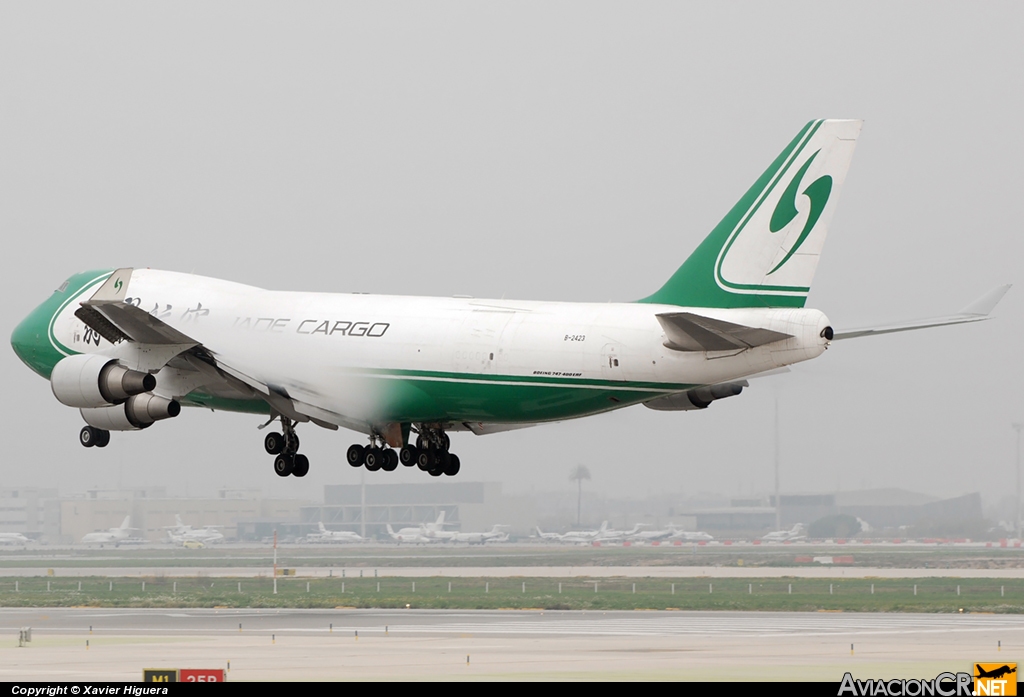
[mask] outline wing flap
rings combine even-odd
[[[674,350],[687,351],[726,351],[746,349],[791,338],[793,335],[762,328],[745,326],[688,312],[656,314],[666,334],[665,346]]]
[[[109,321],[106,317],[93,307],[81,306],[74,313],[84,324],[92,329],[105,339],[111,343],[116,344],[122,341],[129,341],[130,337]]]

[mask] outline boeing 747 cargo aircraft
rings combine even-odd
[[[372,470],[416,466],[434,476],[458,474],[461,464],[448,436],[460,430],[478,435],[596,414],[639,404],[658,410],[692,411],[741,393],[748,378],[820,356],[837,339],[983,320],[1009,287],[1000,287],[956,315],[870,329],[834,329],[824,312],[804,306],[860,130],[860,120],[820,120],[807,123],[663,287],[635,302],[583,303],[284,292],[170,271],[125,268],[78,273],[67,280],[13,331],[12,346],[23,362],[49,381],[57,401],[82,413],[81,445],[105,448],[113,431],[137,431],[178,415],[182,406],[246,412],[280,424],[263,442],[279,476],[306,476],[310,461],[300,451],[297,424],[351,430],[365,436],[347,449],[347,463]]]

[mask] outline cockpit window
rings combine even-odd
[[[68,287],[69,281],[65,280],[55,292],[58,293],[64,293]]]

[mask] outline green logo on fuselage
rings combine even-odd
[[[810,199],[811,205],[808,217],[797,240],[782,260],[769,271],[768,275],[772,274],[784,265],[802,245],[820,217],[829,198],[832,188],[832,176],[825,175],[812,182],[802,193]],[[786,227],[799,214],[796,205],[797,191],[806,172],[820,150],[817,150],[800,168],[784,191],[772,215],[769,225],[770,232],[775,233]]]

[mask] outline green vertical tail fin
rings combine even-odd
[[[662,288],[640,302],[696,307],[732,308],[747,307],[804,307],[828,229],[862,124],[860,120],[818,120],[808,123]]]

